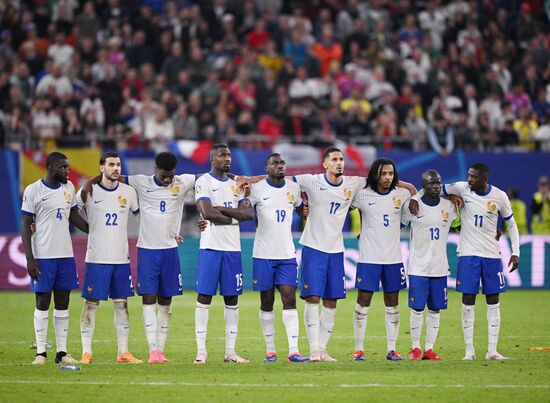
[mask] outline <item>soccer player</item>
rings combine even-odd
[[[53,318],[56,340],[56,363],[72,364],[79,363],[67,353],[67,341],[69,318],[68,309],[71,289],[78,289],[78,280],[69,228],[69,221],[87,234],[89,226],[78,213],[75,198],[74,185],[68,180],[69,170],[69,161],[63,153],[53,152],[46,157],[47,176],[27,186],[24,192],[22,204],[22,240],[26,256],[28,273],[31,278],[31,290],[36,294],[36,306],[34,314],[34,324],[37,350],[33,365],[44,365],[47,359],[46,346],[48,323],[48,314],[52,291],[54,296],[54,307]],[[35,224],[34,235],[30,227]]]
[[[411,309],[410,322],[410,330],[412,342],[412,347],[409,353],[409,359],[414,361],[425,360],[442,360],[433,350],[438,333],[440,321],[440,309],[447,309],[447,277],[449,270],[447,255],[447,244],[448,234],[456,215],[455,208],[451,201],[440,197],[441,185],[441,178],[436,170],[428,170],[422,174],[422,185],[424,192],[419,204],[419,211],[416,216],[409,213],[408,205],[404,205],[402,221],[404,225],[411,225],[411,239],[408,271],[409,279],[409,305]],[[423,324],[424,310],[427,304],[428,308],[426,323],[426,339],[424,353],[422,356],[420,341]]]
[[[196,282],[197,299],[195,313],[195,321],[197,352],[194,364],[205,364],[207,360],[206,339],[210,304],[219,287],[225,303],[224,314],[226,329],[226,349],[224,362],[247,363],[250,360],[240,357],[235,351],[238,330],[238,296],[242,294],[242,270],[239,221],[254,219],[252,209],[238,208],[239,203],[246,199],[234,180],[229,178],[227,174],[230,170],[231,160],[231,153],[226,144],[213,144],[210,154],[211,171],[198,179],[195,188],[198,209],[201,216],[210,223],[201,233]]]
[[[367,186],[358,193],[353,200],[352,207],[360,209],[362,225],[359,241],[359,256],[356,277],[356,285],[358,293],[354,314],[355,353],[353,355],[353,361],[364,361],[364,340],[367,323],[367,317],[373,293],[378,290],[381,281],[384,293],[386,331],[387,337],[387,361],[403,360],[396,350],[396,342],[399,330],[400,316],[398,305],[399,290],[406,288],[406,276],[402,261],[400,239],[401,217],[403,204],[411,197],[411,191],[396,186],[399,180],[397,170],[392,160],[382,158],[374,161],[370,168],[367,180]]]
[[[112,299],[115,313],[114,321],[118,344],[118,355],[116,362],[121,363],[141,364],[142,361],[134,357],[128,350],[129,323],[127,297],[134,296],[127,237],[127,224],[130,213],[139,214],[139,207],[136,191],[131,187],[118,181],[121,171],[121,162],[117,152],[106,152],[99,161],[102,178],[100,182],[93,185],[93,199],[88,197],[86,203],[81,198],[82,188],[77,194],[77,203],[84,211],[89,224],[89,232],[86,257],[86,272],[81,296],[85,299],[81,317],[81,337],[83,350],[81,363],[92,364],[92,340],[94,332],[96,311],[100,300]]]
[[[466,350],[464,360],[472,360],[476,359],[473,338],[475,313],[474,308],[481,280],[483,293],[486,297],[488,326],[488,349],[486,360],[504,360],[509,359],[497,352],[497,348],[500,326],[500,312],[499,295],[506,291],[506,286],[498,242],[496,237],[499,213],[506,222],[512,244],[512,255],[508,264],[511,273],[519,267],[519,234],[506,193],[488,183],[489,167],[483,163],[476,163],[469,168],[467,182],[458,182],[443,186],[443,194],[460,196],[465,202],[461,212],[461,229],[458,250],[459,259],[457,273],[456,290],[462,293],[462,324]],[[411,201],[410,212],[416,215],[419,203]]]
[[[301,356],[298,349],[299,321],[296,307],[297,269],[295,249],[292,234],[292,216],[295,209],[299,214],[303,214],[302,202],[299,185],[294,182],[285,180],[286,170],[286,162],[280,154],[275,153],[266,158],[265,166],[267,177],[251,186],[249,198],[251,205],[255,207],[258,226],[256,231],[253,250],[253,289],[260,292],[261,305],[259,314],[262,331],[266,344],[266,362],[273,362],[277,360],[275,345],[275,315],[273,311],[275,296],[275,286],[280,290],[283,307],[282,319],[286,330],[288,342],[288,362],[308,362],[309,358]]]

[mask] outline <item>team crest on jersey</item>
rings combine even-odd
[[[241,192],[239,187],[237,186],[231,186],[231,189],[235,197],[239,197]]]
[[[352,191],[349,189],[344,189],[344,196],[346,200],[349,200],[352,196]]]
[[[294,203],[295,199],[295,197],[291,192],[287,192],[287,197],[290,204]]]
[[[180,191],[180,187],[176,185],[172,184],[170,187],[170,191],[172,194],[172,196],[178,196],[178,195]]]
[[[88,286],[87,289],[88,293],[91,293],[93,289],[92,287]]]
[[[66,191],[64,193],[64,197],[66,201],[70,203],[71,202],[73,198],[72,194]]]
[[[118,201],[121,208],[126,208],[127,203],[127,199],[122,197],[123,196],[118,196]]]
[[[491,201],[490,201],[488,202],[487,203],[487,211],[488,213],[493,214],[495,211],[497,207],[496,204]]]
[[[395,209],[400,209],[401,207],[402,202],[400,198],[396,197],[393,197],[392,202],[393,205]]]
[[[449,212],[444,210],[441,210],[441,214],[444,222],[448,222],[449,218]]]

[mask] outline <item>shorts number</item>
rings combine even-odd
[[[500,288],[504,288],[505,284],[504,272],[498,272],[497,275],[498,275],[499,283]]]
[[[241,273],[235,275],[236,281],[236,287],[238,288],[242,287],[243,283],[243,279],[242,278],[243,274]]]
[[[406,276],[404,267],[401,267],[400,270],[401,278],[401,282],[403,285],[406,281]]]
[[[56,217],[58,220],[62,220],[63,216],[62,215],[61,210],[59,207],[57,210]]]
[[[118,226],[117,219],[118,218],[116,213],[111,213],[113,214],[107,213],[106,214],[106,226]]]
[[[438,240],[439,238],[439,228],[431,228],[429,229],[431,236],[431,240]]]
[[[476,228],[478,225],[481,229],[483,226],[483,218],[485,218],[481,215],[474,215],[475,224]]]
[[[183,286],[182,274],[180,272],[178,275],[178,279],[179,287],[182,288]]]
[[[130,273],[128,280],[129,278],[130,288],[132,288],[133,290],[132,276]]]
[[[166,202],[164,201],[160,201],[160,211],[164,213],[166,210]]]
[[[338,209],[341,205],[340,203],[335,202],[331,202],[330,205],[330,209],[329,214],[334,215],[335,215]]]
[[[286,215],[286,210],[276,210],[277,220],[277,222],[284,222]]]
[[[388,214],[384,214],[383,217],[383,223],[384,227],[388,227],[389,225],[389,216]]]
[[[448,299],[447,293],[447,289],[445,286],[444,291],[444,298],[446,302]]]

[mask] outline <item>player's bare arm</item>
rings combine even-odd
[[[31,227],[34,222],[34,217],[29,215],[23,214],[22,217],[22,241],[25,252],[27,263],[27,272],[31,278],[37,280],[40,274],[39,266],[37,262],[34,257],[32,250],[32,245],[31,241],[32,233]]]
[[[254,219],[254,208],[250,207],[229,208],[221,206],[214,207],[223,214],[240,222]]]
[[[396,186],[399,187],[406,189],[410,192],[411,196],[414,196],[417,192],[417,190],[413,184],[411,183],[400,180],[399,180]]]
[[[232,218],[224,214],[213,206],[210,200],[203,199],[198,201],[197,205],[199,212],[203,218],[203,219],[211,222],[218,225],[228,225],[232,224]]]
[[[71,209],[69,218],[70,222],[83,232],[87,234],[89,233],[89,226],[87,222],[82,218],[78,212],[78,209],[74,208],[72,209]]]
[[[88,179],[88,181],[82,186],[81,197],[83,202],[86,203],[88,195],[89,195],[91,199],[93,196],[93,185],[101,182],[103,176],[104,175],[100,174],[98,175]],[[127,184],[127,176],[123,175],[119,175],[118,178],[118,182],[122,183]]]

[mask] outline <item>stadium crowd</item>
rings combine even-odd
[[[246,146],[268,146],[279,140],[324,145],[333,143],[336,138],[356,144],[372,144],[381,149],[402,148],[416,150],[432,149],[445,156],[455,149],[470,150],[516,149],[521,150],[550,149],[550,10],[537,0],[514,1],[306,0],[213,0],[209,1],[99,0],[80,2],[73,0],[2,1],[0,8],[0,146],[24,149],[40,147],[56,142],[58,146],[115,145],[120,148],[152,148],[155,144],[176,139],[211,140]]]

